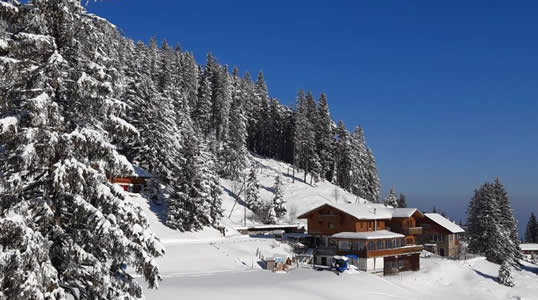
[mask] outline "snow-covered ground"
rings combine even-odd
[[[259,300],[272,299],[339,299],[439,299],[443,300],[484,299],[538,299],[538,266],[527,263],[521,271],[514,271],[515,288],[505,287],[495,282],[499,266],[480,258],[467,261],[453,261],[437,257],[421,258],[421,270],[416,272],[405,272],[394,276],[380,277],[362,272],[338,275],[329,271],[316,271],[308,269],[297,269],[285,274],[273,273],[261,269],[258,263],[260,254],[266,257],[288,255],[292,249],[271,239],[256,238],[240,235],[234,228],[241,227],[244,211],[240,203],[234,205],[235,199],[229,194],[238,189],[233,182],[223,180],[225,217],[222,223],[227,229],[226,239],[215,229],[183,233],[169,229],[159,220],[162,207],[151,207],[145,199],[135,194],[130,194],[130,198],[144,209],[153,230],[161,239],[167,250],[166,255],[158,259],[163,280],[158,290],[145,290],[146,299],[220,299],[255,299]],[[256,158],[260,165],[258,176],[261,186],[261,196],[265,201],[272,198],[271,188],[276,174],[281,175],[284,183],[283,188],[288,210],[294,206],[299,214],[314,205],[328,201],[356,201],[356,197],[326,182],[311,186],[297,179],[293,185],[291,177],[287,176],[288,165],[281,162]],[[290,221],[286,216],[281,222]],[[296,177],[301,178],[301,172]]]

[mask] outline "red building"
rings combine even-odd
[[[135,193],[142,193],[145,189],[146,184],[148,179],[151,179],[152,175],[148,172],[139,167],[134,166],[135,172],[135,176],[113,177],[109,180],[114,184],[116,184],[122,187],[125,191]]]

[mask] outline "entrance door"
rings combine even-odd
[[[321,265],[327,266],[327,257],[323,256],[322,258],[321,256]]]
[[[440,250],[440,256],[445,256],[445,251],[444,250],[446,249],[442,248]]]

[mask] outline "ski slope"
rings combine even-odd
[[[233,198],[234,182],[222,180],[225,217],[221,224],[228,230],[225,238],[218,231],[210,228],[197,232],[181,232],[170,229],[161,222],[165,208],[150,205],[146,199],[137,194],[128,194],[129,198],[143,209],[154,232],[159,236],[167,251],[166,255],[157,259],[163,280],[158,290],[144,290],[146,300],[193,299],[254,299],[258,300],[277,299],[315,300],[320,299],[346,300],[351,299],[439,299],[443,300],[529,299],[538,300],[538,266],[526,264],[522,271],[514,271],[515,288],[505,287],[495,282],[499,267],[481,258],[465,261],[454,261],[432,256],[421,260],[421,270],[416,272],[405,272],[395,276],[380,277],[362,272],[338,275],[329,271],[315,271],[308,269],[298,269],[285,274],[273,273],[263,270],[259,264],[260,257],[281,256],[290,255],[291,249],[286,245],[267,238],[252,238],[238,234],[235,228],[242,226],[244,207]],[[262,199],[269,201],[272,197],[271,189],[276,175],[281,175],[284,183],[283,188],[288,210],[295,205],[298,214],[315,205],[325,202],[357,202],[356,197],[326,182],[311,186],[298,179],[292,184],[292,178],[287,176],[288,165],[278,161],[254,158],[260,165],[258,174]],[[290,222],[286,215],[280,222]],[[297,173],[296,178],[302,178],[302,173]]]

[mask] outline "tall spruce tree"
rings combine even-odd
[[[285,205],[286,201],[285,201],[282,189],[282,181],[280,176],[276,176],[275,181],[273,187],[274,196],[272,202],[275,215],[276,218],[280,218],[284,216],[285,215],[287,211]]]
[[[259,184],[257,178],[255,165],[252,165],[249,174],[247,178],[245,194],[245,202],[248,208],[255,213],[259,211],[262,207],[262,201],[259,194]]]
[[[524,238],[525,242],[530,243],[538,243],[538,224],[534,212],[532,212],[529,218],[529,220],[526,227],[526,230]]]
[[[384,205],[387,206],[391,206],[395,208],[399,207],[398,204],[398,200],[396,192],[394,188],[391,188],[389,195],[384,199]]]
[[[123,266],[129,265],[146,279],[152,288],[158,285],[159,273],[153,258],[163,254],[164,250],[150,230],[146,218],[138,207],[131,203],[119,189],[108,182],[107,176],[134,175],[133,167],[111,142],[111,131],[125,135],[136,135],[137,130],[124,120],[126,104],[116,98],[123,90],[117,69],[107,61],[120,61],[117,39],[119,35],[113,25],[88,15],[78,1],[59,0],[55,1],[33,1],[29,4],[12,3],[0,6],[0,19],[10,22],[8,42],[10,47],[0,53],[8,71],[0,73],[0,82],[7,82],[0,91],[3,103],[0,107],[0,173],[3,177],[0,198],[0,221],[2,228],[0,259],[0,295],[9,299],[64,299],[68,296],[83,299],[136,299],[142,297],[142,289]],[[78,36],[79,31],[90,34]],[[5,130],[6,123],[12,124]]]
[[[304,182],[307,183],[307,173],[311,171],[312,166],[311,164],[317,160],[313,156],[315,153],[315,137],[313,127],[309,117],[309,107],[306,96],[302,90],[300,90],[297,98],[296,111],[296,116],[294,140],[295,144],[295,165],[304,170]]]
[[[407,205],[406,195],[405,195],[402,193],[400,193],[400,195],[397,202],[398,202],[398,207],[401,208],[405,208],[409,207]]]
[[[243,105],[245,96],[242,89],[243,83],[238,76],[236,69],[234,72],[233,101],[229,116],[230,123],[229,121],[228,131],[225,144],[220,154],[220,163],[221,161],[220,173],[226,178],[236,180],[240,179],[241,175],[247,164],[246,136],[247,136],[246,118],[244,114]]]
[[[507,212],[500,210],[505,209],[500,198],[499,186],[497,184],[486,183],[476,190],[468,209],[468,224],[469,250],[474,253],[484,253],[487,259],[492,262],[500,264],[506,263],[513,267],[519,268],[517,261],[519,254],[518,246],[512,239],[512,228],[508,226],[504,217]]]
[[[316,128],[316,139],[317,143],[316,148],[321,166],[321,177],[329,181],[333,181],[334,171],[334,157],[333,155],[334,151],[333,147],[334,143],[333,122],[330,115],[326,94],[322,93],[319,100],[318,111],[318,120],[314,124]]]

